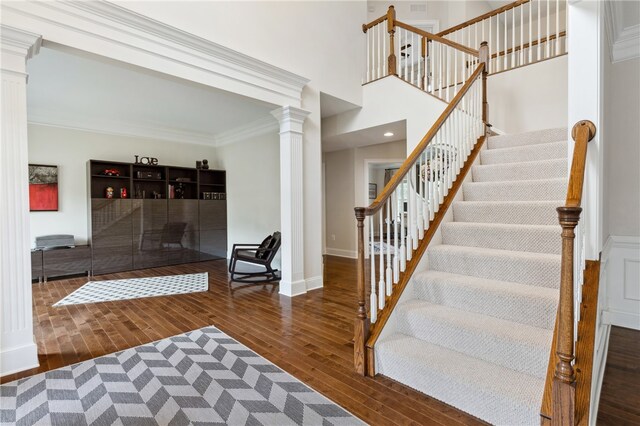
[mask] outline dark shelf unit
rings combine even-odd
[[[93,274],[99,274],[198,261],[226,258],[227,242],[226,191],[226,172],[222,170],[210,170],[160,165],[145,165],[97,160],[90,160],[88,164],[90,211],[89,233],[91,239]],[[106,169],[118,169],[120,176],[109,177],[101,174]],[[104,198],[107,185],[114,187],[114,199]],[[128,199],[120,199],[120,187],[127,187]],[[205,199],[204,193],[218,194],[217,199]]]

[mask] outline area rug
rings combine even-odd
[[[0,386],[0,423],[23,425],[188,425],[359,425],[364,424],[346,411],[219,330],[212,326],[184,334],[37,375]]]
[[[54,307],[68,305],[99,302],[123,300],[157,296],[172,295],[208,291],[208,273],[203,273],[153,277],[100,281],[90,281],[53,305]]]

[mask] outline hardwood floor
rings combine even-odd
[[[612,326],[608,352],[602,387],[597,420],[597,425],[614,425],[618,426],[629,425],[640,425],[640,331]]]
[[[373,379],[358,376],[353,371],[353,328],[356,306],[355,281],[355,261],[328,256],[325,266],[325,287],[294,298],[281,297],[272,285],[244,287],[235,283],[230,291],[225,261],[214,261],[99,276],[94,279],[112,279],[203,272],[209,272],[209,292],[82,305],[69,305],[53,309],[53,304],[85,283],[87,278],[68,279],[33,285],[35,334],[39,350],[40,368],[2,378],[6,382],[210,325],[214,325],[370,424],[473,425],[482,423],[473,417],[384,377]]]

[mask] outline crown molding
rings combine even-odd
[[[279,123],[271,116],[266,116],[265,118],[259,119],[247,124],[215,135],[214,139],[216,147],[220,147],[242,141],[269,133],[277,133],[279,129]]]
[[[25,74],[26,61],[36,55],[40,50],[42,39],[40,35],[18,29],[4,24],[0,24],[0,44],[2,60],[0,66],[2,70],[24,76]]]
[[[3,20],[19,27],[42,33],[45,40],[80,49],[170,74],[279,105],[300,104],[303,88],[310,80],[301,76],[179,29],[149,18],[107,1],[38,1],[34,2],[3,2]]]
[[[605,10],[604,17],[607,36],[610,47],[610,59],[612,63],[638,58],[640,58],[640,24],[627,27],[622,27],[623,17],[625,15],[624,6],[625,2],[608,0],[604,2],[604,6]]]
[[[58,114],[42,111],[33,112],[29,110],[28,119],[28,123],[33,124],[75,130],[129,137],[152,139],[180,143],[214,146],[214,136],[206,133],[189,131],[152,124],[144,124],[98,119],[72,117],[65,117]]]

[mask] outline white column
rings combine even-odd
[[[41,41],[40,36],[2,25],[0,30],[1,58],[0,62],[1,88],[1,118],[2,138],[0,148],[0,187],[2,191],[0,202],[0,376],[38,367],[37,347],[34,341],[33,330],[29,227],[28,159],[26,91],[27,76],[26,71],[26,60],[38,53]]]
[[[295,296],[306,292],[306,286],[304,272],[304,224],[303,217],[304,213],[303,180],[303,124],[309,112],[292,106],[286,106],[270,112],[280,123],[280,166],[281,208],[281,231],[282,235],[281,256],[281,264],[282,274],[279,289],[280,294],[288,296]]]

